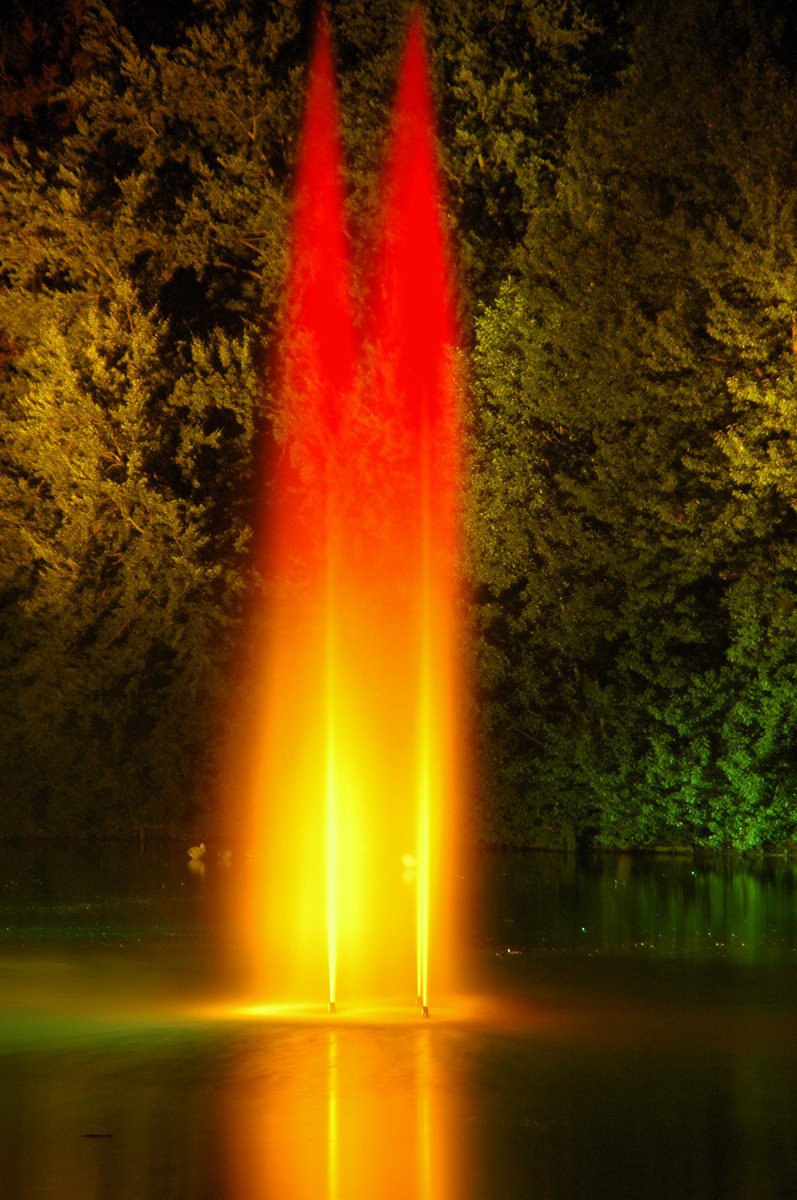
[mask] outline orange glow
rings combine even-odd
[[[446,931],[443,840],[455,859],[458,796],[461,790],[462,746],[456,746],[459,720],[456,697],[461,685],[453,634],[457,607],[459,423],[454,357],[456,341],[450,269],[441,218],[431,99],[420,15],[411,21],[400,77],[384,190],[385,199],[373,294],[371,339],[375,377],[374,408],[393,433],[390,449],[393,456],[390,540],[401,556],[389,572],[394,586],[387,621],[403,631],[398,640],[413,648],[410,662],[412,727],[405,732],[415,765],[417,886],[416,909],[416,993],[425,1009],[429,1003],[429,975],[431,958],[443,977],[451,930]],[[405,597],[403,613],[395,594]]]
[[[266,594],[251,619],[248,701],[235,715],[236,734],[229,764],[230,809],[247,813],[245,835],[253,855],[238,900],[244,919],[253,997],[259,1002],[350,1005],[358,1001],[402,997],[429,1006],[432,965],[436,1002],[452,984],[458,803],[464,776],[459,731],[462,683],[457,636],[459,422],[451,277],[442,224],[431,106],[420,17],[413,18],[403,61],[384,179],[381,236],[372,266],[368,323],[358,333],[352,315],[336,100],[328,22],[322,15],[311,68],[295,191],[290,257],[276,374],[277,424],[282,439],[267,500],[267,538],[260,554]]]
[[[371,1029],[319,1026],[313,1036],[289,1028],[270,1032],[265,1042],[249,1043],[225,1089],[225,1195],[231,1200],[258,1200],[277,1196],[286,1200],[373,1200],[374,1196],[391,1200],[446,1200],[469,1195],[468,1179],[462,1135],[468,1124],[462,1118],[463,1098],[451,1079],[444,1049],[435,1041],[436,1028],[417,1024],[413,1027]]]

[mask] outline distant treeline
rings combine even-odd
[[[470,393],[466,579],[474,647],[475,835],[488,843],[778,846],[797,834],[797,105],[795,23],[785,0],[430,0],[425,9],[438,104],[441,157],[462,283],[461,316]],[[0,21],[0,832],[119,833],[144,825],[213,830],[217,749],[235,704],[222,707],[246,597],[268,589],[251,553],[254,498],[268,504],[262,450],[280,434],[268,367],[285,264],[287,218],[311,29],[300,0],[199,0],[187,16],[166,5],[158,21],[136,0],[55,6],[24,0]],[[369,241],[405,13],[396,0],[339,0],[333,4],[355,258]]]

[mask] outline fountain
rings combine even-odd
[[[330,30],[322,14],[311,65],[295,188],[289,262],[276,371],[278,458],[269,495],[263,570],[270,591],[254,659],[258,675],[236,749],[234,780],[249,804],[249,842],[258,849],[240,905],[247,914],[253,993],[268,1001],[309,1005],[398,1000],[411,995],[428,1016],[432,966],[436,995],[450,986],[454,961],[451,914],[455,904],[452,862],[461,783],[460,706],[462,676],[457,616],[459,422],[451,277],[440,207],[431,102],[420,17],[415,14],[407,36],[384,175],[380,224],[370,268],[366,319],[357,321],[353,309]]]
[[[186,864],[183,846],[133,855],[123,845],[0,846],[0,1175],[7,1200],[85,1200],[113,1193],[120,1200],[420,1197],[550,1196],[554,1200],[797,1195],[797,1055],[793,1049],[797,963],[794,864],[695,858],[483,856],[478,922],[463,918],[457,800],[463,795],[462,675],[456,617],[458,421],[450,274],[441,222],[421,24],[415,17],[405,51],[384,175],[380,230],[368,269],[367,320],[353,306],[329,28],[322,18],[312,65],[296,187],[276,390],[281,439],[267,496],[268,532],[260,560],[269,590],[249,628],[252,667],[247,703],[235,707],[227,809],[252,857],[196,843]],[[456,930],[470,925],[470,997],[455,994],[460,953]],[[246,990],[230,968],[249,963]]]

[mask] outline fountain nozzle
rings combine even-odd
[[[329,1003],[328,1011],[331,1015],[336,1013],[336,1003],[333,999]]]
[[[430,1013],[428,1005],[423,1005],[422,1010],[422,1016],[429,1019]]]

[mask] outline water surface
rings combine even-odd
[[[214,915],[231,875],[212,854],[204,878],[188,872],[180,848],[139,855],[124,847],[0,848],[0,1177],[3,1200],[259,1200],[263,1198],[430,1198],[544,1197],[548,1200],[616,1197],[797,1198],[797,926],[794,866],[776,859],[756,862],[614,856],[490,855],[479,862],[481,901],[468,941],[470,999],[437,1006],[427,1023],[408,1010],[293,1015],[234,1012],[224,1004],[227,932]]]

